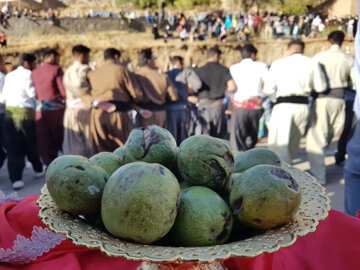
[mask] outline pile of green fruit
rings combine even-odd
[[[50,164],[46,173],[46,183],[50,194],[59,209],[77,215],[82,215],[90,222],[103,227],[111,234],[122,239],[138,243],[149,244],[159,241],[172,245],[193,247],[215,245],[233,241],[234,232],[240,234],[250,228],[258,230],[268,229],[287,223],[298,209],[301,201],[301,194],[297,183],[290,174],[282,169],[280,160],[276,154],[267,149],[254,149],[241,153],[233,153],[227,141],[203,135],[191,137],[183,141],[179,147],[170,133],[165,129],[153,125],[146,128],[139,128],[132,131],[125,145],[112,152],[103,152],[95,155],[89,159],[81,156],[70,155],[58,157]]]

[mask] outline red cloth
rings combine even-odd
[[[48,100],[61,99],[65,99],[66,95],[62,80],[63,78],[63,72],[60,66],[51,64],[46,62],[44,62],[41,66],[32,71],[32,78],[36,91],[36,95],[38,100]]]
[[[225,265],[230,269],[253,270],[313,270],[323,270],[356,269],[360,266],[360,220],[337,211],[331,210],[327,219],[318,225],[316,232],[298,238],[295,244],[287,248],[282,248],[277,252],[258,256],[254,258],[232,258],[225,261]],[[66,240],[30,264],[22,266],[13,266],[0,264],[0,270],[14,269],[23,270],[54,270],[61,269],[72,270],[87,269],[91,270],[122,269],[131,270],[136,268],[141,264],[120,258],[107,257],[98,250],[92,250],[82,247],[76,247],[68,240]],[[39,208],[35,205],[37,196],[30,196],[17,203],[7,203],[0,206],[0,248],[12,248],[13,242],[19,234],[30,237],[33,226],[45,227],[37,215]]]

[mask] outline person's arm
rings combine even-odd
[[[225,75],[224,73],[226,83],[226,87],[225,92],[227,92],[232,93],[237,91],[237,87],[230,72],[230,71],[231,70],[226,68]]]
[[[269,75],[269,71],[266,65],[265,64],[260,72],[261,72],[261,83],[262,93],[264,96],[264,85],[266,80],[268,79]]]
[[[194,70],[187,68],[180,73],[176,76],[175,80],[183,83],[187,85],[192,91],[192,92],[197,93],[200,88],[201,88],[202,84],[202,83],[199,77],[195,72]]]
[[[327,81],[325,72],[324,71],[319,62],[314,59],[313,58],[314,63],[313,64],[313,72],[312,76],[313,76],[312,80],[313,88],[315,91],[315,92],[319,93],[323,92],[327,90],[329,86]]]
[[[69,70],[66,71],[63,77],[63,84],[65,88],[70,87],[70,88],[75,96],[80,96],[86,93],[90,90],[90,84],[87,77],[87,73],[92,69],[88,66],[81,66],[77,71],[77,72]]]
[[[231,79],[227,81],[227,85],[226,92],[232,93],[237,91],[237,87],[234,80],[232,79]]]
[[[168,76],[166,74],[167,90],[167,94],[169,101],[177,101],[178,97],[178,93],[176,88],[173,84]]]
[[[352,89],[352,90],[356,90],[355,83],[355,72],[354,74],[355,68],[354,70],[355,63],[354,59],[351,59],[349,62],[350,71],[349,74],[349,78],[351,83]]]
[[[270,68],[266,78],[265,79],[263,93],[268,96],[274,97],[276,93],[277,89],[276,81],[275,78],[276,70],[276,66],[273,64]]]
[[[122,73],[123,79],[123,81],[125,86],[132,98],[134,102],[142,102],[143,100],[143,93],[141,90],[140,84],[138,82],[135,74],[134,73],[127,70],[124,70],[123,75]]]
[[[31,75],[28,76],[28,77],[24,79],[24,84],[26,93],[29,98],[34,99],[35,99],[36,95],[36,92],[34,84],[32,80]]]
[[[57,71],[56,78],[56,84],[60,94],[64,99],[66,98],[66,94],[65,89],[63,83],[63,72],[61,68],[59,67]]]

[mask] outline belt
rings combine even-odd
[[[152,111],[162,111],[166,110],[166,105],[164,104],[162,105],[154,104],[150,103],[152,104],[143,104],[142,103],[141,108],[146,109]]]
[[[116,106],[116,110],[114,111],[121,112],[125,112],[133,110],[132,104],[127,102],[117,101],[107,101],[110,103],[114,104]]]
[[[215,100],[209,99],[200,99],[198,105],[200,107],[211,108],[219,106],[222,106],[223,104],[223,99],[213,99]]]
[[[181,102],[178,103],[170,103],[166,104],[165,109],[169,111],[182,110],[189,108],[187,107],[187,103]]]
[[[309,104],[309,97],[305,96],[285,96],[283,97],[277,97],[277,100],[275,104],[286,103],[303,104]]]
[[[36,103],[36,110],[37,112],[48,111],[54,111],[58,110],[65,109],[65,102],[62,100],[55,99],[53,100],[37,100]]]
[[[348,90],[348,88],[331,88],[333,89],[329,89],[322,93],[320,93],[316,96],[319,97],[330,97],[343,99],[344,97],[345,90]]]

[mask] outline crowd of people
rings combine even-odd
[[[178,11],[174,8],[167,8],[165,0],[163,1],[160,9],[153,9],[147,6],[143,12],[134,10],[122,9],[118,12],[95,10],[92,9],[87,12],[76,10],[63,12],[65,11],[58,9],[54,10],[50,8],[46,11],[36,11],[25,8],[20,10],[9,2],[5,3],[2,7],[0,13],[0,23],[5,29],[10,26],[8,20],[11,17],[40,18],[45,19],[52,23],[57,19],[68,17],[74,18],[87,17],[109,17],[118,18],[127,22],[136,19],[144,19],[146,23],[152,27],[152,32],[155,39],[164,38],[166,43],[169,38],[178,37],[182,40],[206,40],[215,38],[224,42],[230,35],[235,35],[237,39],[247,41],[251,38],[275,39],[308,38],[324,37],[327,28],[340,30],[346,32],[347,37],[351,38],[355,37],[357,25],[357,17],[348,16],[343,18],[329,17],[323,14],[310,13],[299,15],[288,15],[266,12],[240,12],[236,11],[228,12],[221,10],[206,12],[201,11],[197,12],[193,11],[187,12]]]
[[[167,36],[166,26],[174,31],[177,31],[181,39],[197,40],[206,40],[214,38],[225,41],[228,36],[232,35],[236,35],[237,39],[248,41],[251,37],[267,39],[286,39],[302,37],[307,38],[323,37],[326,29],[332,27],[346,32],[348,37],[352,38],[355,36],[357,24],[357,17],[329,18],[325,15],[311,13],[300,15],[281,15],[274,13],[265,12],[261,13],[252,13],[226,12],[222,10],[210,12],[200,12],[197,14],[193,13],[187,17],[181,12],[174,13],[169,9],[166,16],[164,10],[160,13],[156,11],[152,12],[148,6],[145,11],[144,15],[147,23],[153,25],[157,32],[161,25],[165,25],[165,36]],[[154,34],[155,39],[160,36]]]
[[[37,177],[43,176],[45,168],[60,154],[76,154],[89,157],[101,151],[113,151],[124,144],[133,128],[154,124],[167,129],[172,133],[178,145],[189,136],[203,134],[229,140],[234,150],[245,151],[254,147],[258,140],[260,118],[269,115],[268,130],[268,146],[278,154],[282,161],[292,164],[299,148],[300,139],[306,135],[306,148],[312,173],[322,185],[326,185],[326,173],[324,161],[325,152],[334,137],[342,133],[335,162],[340,165],[345,159],[347,141],[351,137],[354,115],[352,109],[354,101],[354,58],[340,49],[346,35],[341,31],[334,31],[327,37],[331,48],[310,58],[303,55],[305,43],[296,38],[289,42],[286,56],[273,62],[269,68],[263,63],[256,61],[257,50],[253,44],[247,43],[240,48],[242,60],[228,68],[220,64],[222,52],[216,46],[208,49],[206,54],[207,64],[196,68],[185,68],[182,56],[172,57],[160,70],[155,64],[155,59],[151,49],[142,49],[138,55],[138,69],[133,72],[120,65],[121,54],[115,47],[104,50],[104,64],[96,69],[89,66],[91,50],[83,45],[77,45],[72,48],[73,62],[64,72],[59,65],[60,56],[56,50],[48,48],[43,50],[42,64],[37,68],[35,54],[21,54],[18,67],[8,74],[2,58],[0,62],[0,100],[1,108],[0,117],[2,130],[0,160],[1,166],[7,156],[9,176],[14,189],[23,188],[22,174],[25,164],[25,156],[31,162]],[[267,106],[269,99],[273,101],[271,106]]]

